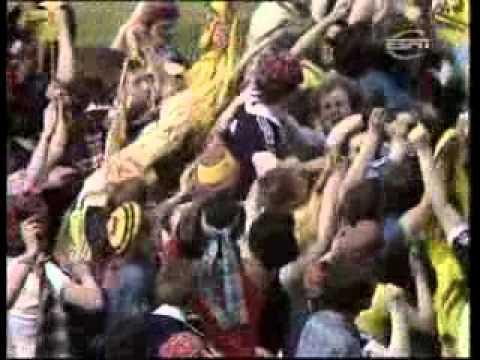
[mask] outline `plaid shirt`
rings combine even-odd
[[[214,229],[206,251],[202,259],[202,265],[199,272],[198,279],[198,288],[201,300],[209,309],[214,316],[219,326],[225,330],[241,325],[248,324],[249,319],[247,305],[243,287],[242,276],[242,269],[238,246],[230,235],[230,230],[218,230]]]

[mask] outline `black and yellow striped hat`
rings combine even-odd
[[[108,239],[111,247],[115,253],[120,254],[124,252],[139,233],[142,221],[142,211],[140,205],[134,202],[126,202],[114,210],[111,214],[107,224],[108,234]]]

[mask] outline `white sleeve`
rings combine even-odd
[[[60,294],[61,289],[67,284],[71,281],[69,277],[62,272],[58,266],[51,262],[47,262],[45,265],[45,274],[47,279],[53,288],[57,295]]]

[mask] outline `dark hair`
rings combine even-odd
[[[248,241],[249,247],[255,257],[269,270],[278,269],[284,265],[294,260],[298,256],[299,251],[294,234],[294,220],[291,214],[285,215],[263,213],[253,223],[248,236]]]
[[[273,51],[262,54],[254,71],[254,80],[257,88],[260,92],[261,98],[267,103],[275,103],[296,89],[303,81],[303,75],[301,65],[298,59],[291,55],[286,51],[277,52]]]
[[[107,223],[108,221],[108,214],[104,208],[98,207],[89,207],[86,209],[85,220],[85,236],[88,243],[92,250],[92,254],[100,256],[111,250],[108,239]]]
[[[180,258],[166,263],[159,271],[155,280],[155,302],[157,306],[165,304],[182,307],[188,303],[191,298],[193,290],[193,267],[190,260]]]
[[[347,224],[352,225],[356,224],[359,220],[378,220],[383,212],[383,196],[381,190],[380,184],[378,179],[365,179],[345,193],[342,203],[339,204],[338,212],[341,219],[346,221]]]
[[[7,254],[10,256],[15,256],[19,255],[25,251],[25,245],[21,238],[20,231],[21,223],[32,216],[38,216],[39,220],[48,224],[49,220],[48,213],[48,207],[42,195],[9,195],[7,198]]]
[[[176,236],[181,254],[188,259],[196,259],[202,256],[205,243],[205,241],[201,227],[201,211],[202,203],[198,201],[193,201],[187,208],[182,211],[176,230]]]
[[[338,88],[344,89],[348,93],[351,108],[353,113],[363,112],[366,104],[366,99],[363,92],[357,82],[341,75],[334,74],[327,77],[317,92],[313,93],[313,102],[312,104],[315,115],[321,117],[320,99]]]
[[[278,167],[269,171],[262,177],[258,179],[259,195],[258,201],[260,205],[272,210],[294,201],[298,198],[299,194],[303,189],[298,188],[303,184],[307,189],[309,186],[309,182],[307,178],[303,176],[302,171],[294,168],[286,168]]]
[[[241,216],[238,223],[239,225],[235,230],[233,236],[235,238],[240,235],[244,228],[245,214],[243,207],[237,202],[230,191],[221,191],[206,199],[202,209],[208,224],[216,228],[220,229],[228,227],[232,224],[237,216]]]
[[[127,317],[123,317],[117,321],[108,329],[98,345],[97,352],[97,357],[108,359],[148,359],[148,329],[145,314],[131,315]]]
[[[352,77],[356,77],[362,74],[366,71],[373,68],[379,70],[388,70],[393,66],[394,58],[385,53],[383,41],[375,39],[371,24],[363,22],[351,25],[346,28],[337,35],[335,41],[337,45],[334,48],[335,69],[340,73],[346,76]]]
[[[393,213],[396,214],[401,214],[419,203],[423,192],[423,184],[417,156],[413,157],[407,156],[401,164],[391,164],[387,165],[384,171],[383,182],[384,208],[385,214]]]

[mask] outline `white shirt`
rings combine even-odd
[[[166,304],[162,305],[152,312],[153,315],[161,315],[170,317],[182,322],[186,322],[186,318],[185,314],[180,308]]]

